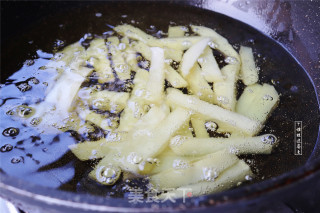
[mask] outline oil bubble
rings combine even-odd
[[[6,144],[4,145],[0,148],[1,153],[2,152],[8,152],[12,150],[13,148],[14,147],[10,144]]]
[[[8,137],[14,137],[18,135],[19,134],[19,130],[18,128],[10,127],[8,128],[7,128],[1,133],[5,136]]]

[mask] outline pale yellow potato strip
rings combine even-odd
[[[203,155],[216,152],[220,150],[225,149],[232,153],[240,155],[243,154],[270,154],[272,150],[273,144],[268,142],[268,139],[274,138],[275,142],[276,142],[275,136],[268,134],[254,137],[242,137],[220,138],[197,138],[182,136],[176,136],[172,138],[170,143],[170,147],[176,155],[187,156],[196,156]]]
[[[236,102],[237,90],[236,86],[237,84],[238,76],[237,74],[240,66],[236,65],[229,64],[222,68],[221,72],[225,77],[224,81],[215,82],[213,86],[214,93],[215,95],[215,99],[214,103],[226,109],[233,111],[235,111]]]
[[[206,120],[201,116],[193,115],[192,117],[191,115],[191,120],[192,126],[194,130],[197,139],[198,138],[209,138],[209,134],[206,129],[205,126]]]
[[[186,27],[182,26],[169,26],[168,31],[168,37],[182,37],[184,36],[187,29]]]
[[[201,72],[206,80],[209,82],[219,82],[224,80],[224,77],[220,70],[215,58],[214,59],[213,53],[210,47],[206,47],[202,55],[199,57],[198,62],[200,64],[201,68]]]
[[[186,165],[180,169],[173,168],[159,173],[154,175],[150,176],[150,183],[156,188],[162,190],[166,188],[176,188],[182,186],[199,182],[208,179],[214,178],[219,175],[226,169],[238,162],[240,160],[236,156],[227,152],[223,150],[207,156],[206,156],[200,160]],[[210,174],[206,174],[210,172],[207,170],[211,170]]]
[[[104,39],[94,39],[94,40],[90,42],[90,46],[86,51],[86,57],[88,61],[94,68],[94,69],[98,74],[99,75],[98,82],[101,83],[109,82],[114,81],[114,77],[109,59],[107,57],[108,51]]]
[[[164,63],[164,50],[161,48],[155,47],[151,47],[153,48],[150,48],[152,53],[151,64],[149,72],[149,79],[147,85],[147,89],[146,98],[149,102],[159,104],[162,102],[164,95],[165,72]]]
[[[135,76],[134,81],[134,86],[130,97],[125,107],[120,116],[120,124],[118,128],[119,130],[124,131],[128,131],[132,129],[137,121],[145,114],[146,108],[146,104],[144,100],[145,93],[146,91],[146,87],[149,77],[149,72],[145,70],[141,69],[139,69]]]
[[[206,47],[207,47],[208,43],[210,40],[209,38],[205,38],[191,46],[184,54],[179,68],[180,71],[182,76],[185,77],[189,75],[190,71],[197,61],[199,57],[203,52]]]
[[[186,108],[202,115],[209,119],[216,121],[221,122],[232,129],[239,131],[251,136],[256,134],[260,131],[261,123],[242,115],[222,108],[218,106],[211,104],[201,100],[194,96],[186,95],[183,94],[178,90],[171,88],[167,89],[168,93],[167,98],[168,103],[174,105],[178,105],[178,106]]]
[[[201,36],[208,37],[210,37],[215,44],[217,45],[217,49],[223,53],[226,56],[232,57],[236,59],[238,63],[240,63],[240,59],[239,55],[234,49],[227,39],[222,36],[212,29],[203,26],[199,26],[191,25],[191,28],[193,31]]]
[[[246,181],[246,176],[252,176],[253,174],[250,168],[244,161],[240,160],[239,162],[225,170],[216,180],[212,181],[204,181],[197,183],[189,185],[182,186],[172,191],[168,192],[176,198],[188,198],[187,193],[191,193],[193,197],[215,193],[227,190],[236,186],[240,182]],[[160,199],[165,199],[168,195],[164,193],[159,196]]]
[[[129,93],[123,92],[116,92],[112,91],[102,90],[103,91],[99,91],[91,93],[88,101],[90,105],[91,105],[95,108],[108,111],[119,112],[123,110],[126,105],[129,98]]]
[[[273,86],[268,84],[258,85],[260,84],[252,84],[254,85],[247,86],[242,94],[239,99],[236,108],[236,112],[244,115],[254,120],[264,123],[271,114],[276,107],[279,102],[279,95]]]
[[[167,64],[165,64],[165,77],[168,82],[175,88],[183,88],[188,86],[188,84],[184,78],[182,78],[180,74],[169,65]]]
[[[241,60],[241,64],[240,75],[242,80],[245,85],[250,85],[254,84],[258,82],[259,78],[258,70],[255,64],[254,57],[252,52],[252,48],[243,46],[241,46],[239,52]]]
[[[213,91],[207,81],[206,81],[201,73],[201,70],[198,64],[196,63],[190,71],[189,75],[185,78],[187,80],[188,84],[188,88],[191,92],[202,100],[211,103],[216,103],[215,100],[215,95]]]

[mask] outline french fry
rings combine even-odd
[[[210,104],[197,98],[198,97],[183,94],[178,90],[171,88],[167,89],[168,93],[167,98],[168,103],[172,105],[177,105],[186,108],[202,115],[209,119],[222,123],[234,130],[242,132],[247,135],[252,136],[256,134],[260,131],[261,127],[261,123],[242,115],[222,108],[218,106]]]
[[[172,138],[170,143],[170,147],[176,155],[187,156],[196,156],[203,155],[211,153],[224,149],[228,150],[231,153],[239,155],[244,154],[270,154],[274,145],[276,141],[276,136],[269,134],[253,137],[242,137],[220,138],[197,138],[182,136],[176,136]]]
[[[178,88],[182,88],[187,87],[188,84],[184,78],[182,78],[180,74],[169,65],[167,64],[165,64],[165,77],[166,79],[173,87]]]
[[[150,47],[148,45],[141,41],[138,41],[133,44],[133,49],[141,54],[142,54],[143,57],[150,61],[151,61],[152,53]]]
[[[214,103],[226,109],[233,111],[235,111],[236,101],[237,90],[236,86],[238,78],[237,72],[238,74],[239,67],[240,66],[236,65],[229,64],[222,68],[221,73],[225,76],[224,80],[219,82],[215,82],[213,86],[215,96],[215,100]]]
[[[165,47],[164,49],[165,51],[165,58],[167,59],[171,59],[177,62],[180,62],[182,60],[183,52],[182,50],[173,49]]]
[[[205,127],[206,120],[201,116],[197,115],[193,115],[192,117],[191,115],[191,120],[192,126],[195,132],[196,137],[199,138],[209,138],[209,135],[206,128]]]
[[[233,49],[232,45],[229,44],[228,40],[219,34],[215,31],[209,28],[203,26],[199,26],[191,25],[191,27],[192,31],[204,37],[210,37],[212,40],[217,46],[216,48],[220,51],[226,56],[232,57],[235,59],[233,63],[240,63],[240,58],[238,53]]]
[[[114,81],[114,77],[110,63],[109,59],[107,57],[108,51],[104,39],[93,39],[95,40],[91,41],[90,46],[86,51],[86,58],[91,65],[92,65],[99,76],[98,81],[100,83],[102,83]]]
[[[180,167],[182,168],[173,168],[159,173],[154,175],[150,176],[150,183],[156,188],[161,190],[167,188],[176,188],[182,186],[199,182],[205,180],[212,181],[222,173],[226,169],[238,162],[240,160],[236,156],[227,152],[223,150],[204,157],[200,160],[189,164],[185,164]]]
[[[191,92],[202,100],[211,103],[215,103],[215,95],[211,88],[211,87],[201,74],[201,70],[197,62],[191,70],[189,74],[185,79],[187,80],[188,84],[188,88]]]
[[[125,61],[118,47],[119,43],[120,43],[118,38],[116,37],[109,37],[107,40],[107,45],[109,49],[109,51],[112,55],[112,67],[116,73],[119,79],[123,81],[127,80],[131,78],[131,71],[129,66]]]
[[[122,111],[126,105],[129,98],[129,93],[121,92],[117,92],[104,90],[102,91],[93,92],[90,96],[88,103],[94,107],[94,108],[102,110],[109,111],[117,113]]]
[[[69,147],[72,152],[79,160],[83,161],[102,158],[106,156],[112,150],[114,150],[121,145],[127,136],[127,132],[110,132],[106,138],[101,139],[97,141],[86,141],[81,143],[70,145]]]
[[[154,47],[153,47],[149,49],[151,49],[152,55],[151,64],[149,73],[149,77],[146,90],[147,90],[146,94],[146,98],[149,102],[157,104],[159,104],[162,102],[164,95],[164,82],[165,78],[164,61],[164,51],[162,48]]]
[[[134,88],[133,88],[131,96],[128,101],[123,111],[120,116],[120,124],[118,129],[122,131],[128,131],[132,129],[137,121],[145,114],[146,110],[146,104],[144,98],[146,91],[146,86],[149,78],[149,74],[150,73],[145,70],[141,69],[139,69],[135,76],[134,81]]]
[[[273,86],[268,84],[258,85],[260,84],[252,84],[254,85],[247,86],[240,97],[237,104],[236,108],[236,112],[246,116],[254,120],[264,123],[269,116],[276,107],[279,102],[279,96],[277,92]]]
[[[252,52],[252,48],[249,47],[241,46],[239,52],[241,60],[241,66],[240,73],[241,79],[245,85],[251,85],[257,83],[259,79],[258,70],[255,64],[254,57]]]
[[[181,64],[179,68],[180,72],[183,77],[187,77],[189,74],[192,67],[194,67],[194,65],[199,57],[203,52],[206,47],[207,47],[208,43],[210,40],[209,38],[205,38],[190,47],[184,54],[182,58]]]
[[[186,34],[184,33],[189,29],[183,26],[169,26],[168,31],[168,37],[182,37]]]
[[[227,190],[234,187],[239,183],[246,181],[246,176],[253,176],[252,172],[250,168],[244,161],[240,160],[239,162],[228,168],[214,181],[202,181],[194,184],[182,186],[173,191],[167,192],[175,195],[175,198],[185,198],[187,193],[191,192],[193,197],[215,193]],[[159,196],[159,199],[165,199],[168,194],[164,193]]]
[[[216,60],[213,55],[212,51],[210,47],[206,47],[203,53],[198,60],[199,65],[200,63],[201,68],[201,72],[205,79],[209,82],[219,82],[224,80],[224,76],[223,76],[217,63]]]
[[[198,160],[199,160],[204,157],[182,156],[180,156],[174,153],[170,148],[166,148],[161,154],[156,157],[159,163],[156,164],[152,170],[149,175],[157,174],[158,173],[171,169],[176,169],[184,165],[186,165]]]

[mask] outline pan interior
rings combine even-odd
[[[241,156],[251,165],[256,175],[255,179],[247,184],[258,182],[278,176],[305,164],[311,155],[317,140],[319,124],[319,108],[313,85],[305,71],[289,53],[273,40],[254,29],[235,20],[216,13],[199,9],[177,5],[169,5],[165,3],[142,3],[138,2],[130,3],[109,3],[90,4],[63,12],[57,8],[57,13],[37,21],[26,29],[23,34],[16,35],[2,44],[3,48],[1,70],[1,105],[0,109],[1,117],[0,132],[12,126],[19,130],[19,134],[8,137],[3,134],[0,135],[1,146],[11,146],[12,150],[0,153],[1,172],[38,184],[70,191],[94,194],[103,196],[120,197],[128,196],[122,188],[126,185],[142,187],[141,180],[127,182],[123,181],[112,187],[102,186],[95,183],[87,178],[88,172],[96,162],[82,162],[78,160],[68,150],[68,145],[73,144],[77,140],[73,134],[67,133],[62,133],[58,135],[48,135],[37,132],[33,129],[10,119],[6,106],[13,105],[31,104],[44,97],[48,73],[41,73],[41,68],[47,61],[36,56],[36,51],[40,49],[44,52],[52,52],[54,48],[60,48],[75,42],[86,34],[99,35],[107,35],[113,26],[123,23],[128,23],[152,34],[160,34],[167,31],[168,25],[202,25],[215,29],[224,36],[238,49],[241,44],[253,47],[255,58],[260,69],[260,82],[272,84],[281,95],[279,105],[267,122],[262,133],[271,133],[277,136],[281,142],[271,155],[259,155]],[[303,155],[294,155],[294,121],[302,121],[303,143]],[[17,88],[20,84],[29,81],[33,89],[23,92]],[[36,80],[32,78],[34,72],[39,73]]]

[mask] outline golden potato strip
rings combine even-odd
[[[220,150],[225,149],[234,154],[270,154],[272,150],[273,145],[276,141],[276,137],[274,135],[266,134],[261,136],[251,137],[242,137],[220,138],[197,138],[181,136],[176,136],[172,138],[170,143],[170,147],[176,155],[189,156],[196,156],[203,155],[216,152]]]
[[[264,123],[269,116],[270,116],[272,112],[276,107],[279,102],[279,95],[273,86],[268,84],[258,85],[260,84],[252,84],[254,85],[247,86],[242,94],[239,99],[236,108],[236,112],[246,116],[254,120]]]
[[[242,115],[222,108],[218,106],[211,104],[201,100],[194,96],[186,95],[183,94],[178,90],[169,87],[168,91],[167,100],[169,104],[176,105],[186,108],[202,115],[209,119],[216,121],[221,122],[232,129],[239,131],[251,136],[257,134],[261,127],[261,123]]]
[[[254,57],[252,52],[252,48],[243,46],[241,46],[239,52],[241,60],[241,66],[240,73],[241,79],[245,85],[250,85],[254,84],[258,82],[259,78],[258,70],[255,64]]]
[[[152,53],[150,47],[146,44],[140,41],[138,41],[133,44],[133,49],[141,54],[142,54],[143,57],[150,61],[151,61]]]

